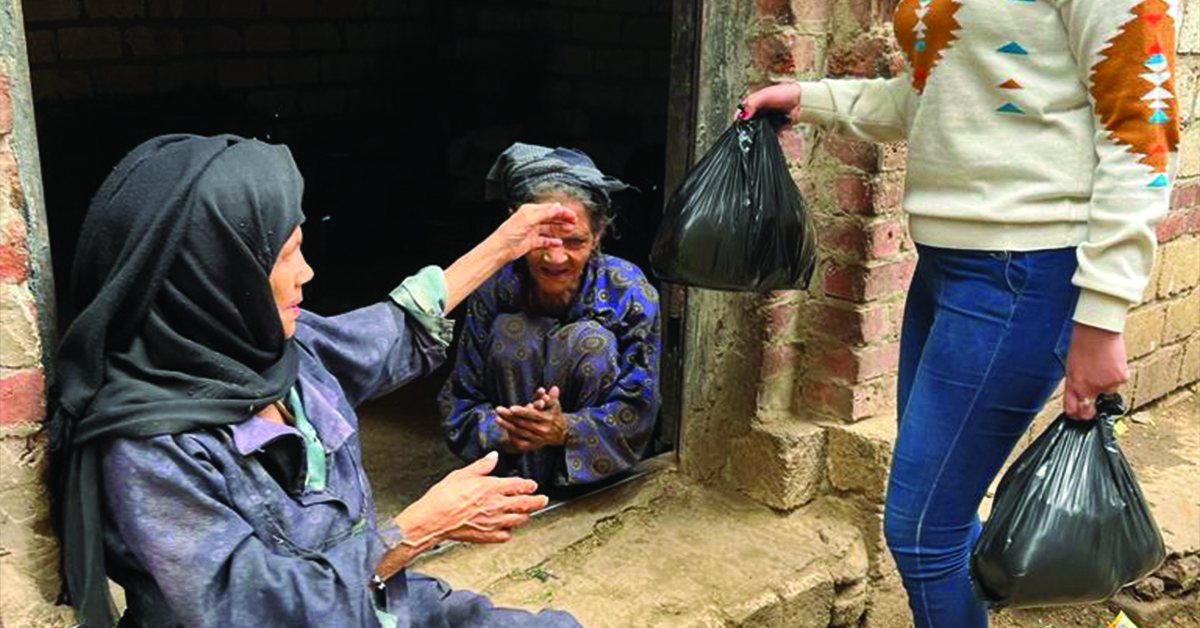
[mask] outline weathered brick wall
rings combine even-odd
[[[49,532],[46,494],[40,478],[44,465],[45,440],[39,432],[44,411],[44,392],[47,378],[44,357],[47,338],[53,335],[46,296],[51,290],[36,142],[33,134],[32,107],[20,8],[15,0],[0,1],[0,583],[0,625],[41,627],[70,625],[70,614],[52,605],[58,593],[57,546]]]
[[[818,291],[776,294],[763,308],[768,338],[764,352],[760,413],[855,421],[894,413],[895,371],[898,360],[898,336],[905,292],[915,258],[900,209],[905,155],[903,144],[874,146],[848,138],[797,129],[783,138],[797,178],[817,217],[822,247],[822,281]],[[1159,228],[1160,253],[1144,303],[1131,313],[1127,338],[1132,375],[1125,394],[1138,407],[1200,378],[1200,221],[1200,124],[1196,124],[1197,76],[1200,71],[1200,7],[1188,2],[1179,45],[1178,86],[1184,138],[1171,213]],[[889,76],[901,68],[901,59],[891,37],[890,16],[895,3],[865,1],[838,3],[762,0],[758,4],[763,20],[755,43],[760,80],[830,76]]]
[[[894,434],[898,342],[905,294],[916,260],[900,206],[906,153],[903,145],[872,145],[798,126],[781,137],[795,177],[817,219],[822,261],[819,284],[803,292],[782,292],[762,297],[754,304],[762,345],[759,360],[744,359],[742,367],[759,370],[754,414],[720,429],[731,438],[724,477],[762,502],[781,509],[792,509],[830,491],[858,505],[876,574],[890,571],[878,526]],[[1180,165],[1170,214],[1159,228],[1160,251],[1145,301],[1131,313],[1127,335],[1131,377],[1123,392],[1133,407],[1141,407],[1200,379],[1200,131],[1197,90],[1200,61],[1200,4],[1187,1],[1181,30],[1177,76],[1183,137]],[[847,76],[891,76],[903,67],[889,24],[895,0],[757,0],[743,42],[751,56],[733,73],[747,90],[778,80]],[[1038,426],[1057,413],[1062,403],[1057,397],[1048,404]],[[737,329],[736,318],[725,316],[724,323]]]

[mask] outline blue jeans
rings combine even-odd
[[[906,303],[902,333],[898,393],[899,428],[888,487],[885,520],[886,539],[900,571],[917,628],[986,628],[987,608],[974,592],[969,577],[969,555],[981,528],[977,511],[990,483],[1064,374],[1078,290],[1069,282],[1076,268],[1074,248],[1026,252],[995,252],[952,250],[918,245],[919,260]]]

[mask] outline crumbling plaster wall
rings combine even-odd
[[[44,408],[44,392],[49,373],[46,352],[53,346],[52,303],[53,290],[31,94],[20,3],[15,0],[0,1],[0,584],[0,625],[39,627],[70,625],[71,614],[52,605],[59,591],[57,547],[49,528],[47,497],[41,481],[44,464],[45,440],[40,431]]]

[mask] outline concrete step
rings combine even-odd
[[[740,495],[690,484],[671,470],[666,470],[585,499],[533,522],[508,543],[496,546],[459,546],[415,565],[413,569],[442,577],[456,587],[485,592],[499,604],[534,609],[550,607],[571,611],[585,626],[623,628],[652,626],[824,628],[828,626],[856,626],[869,621],[867,606],[873,592],[865,546],[858,530],[844,516],[843,505],[832,499],[819,500],[787,514],[776,512]]]

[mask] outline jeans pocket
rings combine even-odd
[[[1024,292],[1029,272],[1029,263],[1028,256],[1022,253],[1004,252],[1004,264],[1003,271],[1004,279],[1009,290],[1014,294],[1019,296]]]

